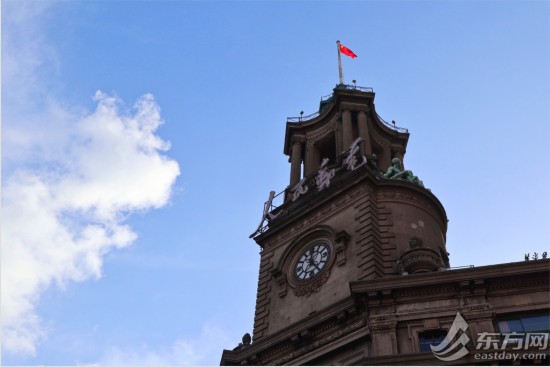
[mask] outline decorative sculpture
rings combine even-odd
[[[242,338],[242,342],[243,346],[249,346],[251,343],[251,337],[249,333],[245,333],[243,337]]]
[[[240,343],[232,350],[234,351],[238,351],[251,345],[251,337],[249,333],[245,333],[242,338],[242,343]]]
[[[421,247],[423,246],[423,242],[420,238],[416,237],[412,237],[409,241],[410,248],[412,249],[416,248]]]
[[[275,191],[271,191],[269,195],[268,201],[265,202],[264,207],[262,218],[260,223],[258,227],[254,233],[249,236],[250,238],[254,237],[257,233],[261,232],[262,227],[265,220],[272,220],[282,213],[282,211],[277,212],[279,213],[274,214],[270,212],[270,211],[272,207],[272,202],[275,196]]]
[[[383,174],[384,178],[395,179],[403,179],[412,182],[416,183],[422,187],[424,187],[423,182],[409,170],[401,170],[401,160],[398,158],[393,158],[392,163],[390,167],[388,167],[387,171]]]

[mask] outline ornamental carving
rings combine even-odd
[[[408,290],[399,290],[394,293],[394,298],[399,299],[411,297],[423,297],[430,298],[433,296],[440,296],[443,294],[447,295],[454,294],[458,293],[458,288],[455,286],[444,286],[440,287],[424,288],[422,289],[420,288]]]
[[[550,281],[546,278],[538,279],[516,279],[494,282],[489,283],[489,290],[505,290],[522,288],[537,287],[543,287],[548,285]]]
[[[336,259],[336,263],[338,266],[342,266],[346,264],[345,245],[341,243],[339,244],[337,244],[335,250]]]
[[[468,305],[467,308],[470,311],[474,311],[487,310],[491,308],[489,304],[485,303],[481,304]]]
[[[330,270],[328,269],[323,273],[316,279],[310,283],[305,285],[299,285],[294,287],[294,292],[296,296],[304,296],[308,297],[313,293],[317,292],[323,284],[327,281],[330,276]]]
[[[279,284],[279,289],[278,294],[280,298],[284,297],[287,293],[287,276],[284,274],[277,279],[278,286]]]
[[[411,274],[425,272],[437,271],[441,265],[441,260],[439,255],[435,251],[428,248],[421,247],[415,240],[414,242],[416,246],[407,251],[401,256],[399,260],[402,271]]]
[[[286,244],[286,248],[279,258],[275,269],[272,273],[274,282],[278,285],[278,293],[279,297],[286,297],[289,288],[292,288],[296,296],[309,296],[317,291],[329,278],[337,257],[341,258],[346,255],[338,245],[342,246],[342,242],[345,242],[349,236],[343,231],[338,233],[329,226],[324,225],[315,227]]]
[[[337,266],[344,266],[347,260],[346,255],[346,245],[350,238],[349,233],[348,235],[345,231],[341,231],[343,232],[338,233],[336,239],[335,253]]]
[[[369,324],[369,328],[371,332],[375,332],[385,330],[391,330],[395,328],[397,324],[397,320],[395,316],[391,314],[386,314],[382,315],[371,315],[368,320]]]
[[[423,245],[423,241],[419,238],[415,237],[412,237],[409,242],[409,245],[411,249],[412,249],[424,246]]]

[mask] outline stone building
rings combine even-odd
[[[376,113],[372,89],[339,84],[330,96],[321,100],[319,112],[309,116],[287,119],[284,152],[290,159],[290,184],[279,196],[272,192],[264,209],[264,220],[252,236],[261,249],[261,255],[253,335],[246,334],[236,349],[223,351],[221,365],[378,365],[485,364],[491,353],[522,353],[515,361],[506,360],[504,354],[496,355],[491,362],[498,364],[548,364],[549,298],[549,261],[545,259],[458,269],[451,268],[446,247],[447,216],[442,204],[417,176],[403,168],[409,132],[386,122]],[[444,349],[447,334],[451,343]]]

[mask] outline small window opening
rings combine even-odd
[[[430,344],[431,345],[435,346],[440,344],[445,338],[447,334],[447,330],[434,330],[430,331],[426,331],[418,333],[419,341],[419,346],[420,352],[431,352]]]

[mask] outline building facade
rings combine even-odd
[[[237,348],[223,351],[221,365],[374,365],[484,364],[490,354],[515,351],[523,355],[514,364],[547,363],[548,359],[549,304],[549,261],[545,259],[452,270],[446,248],[447,217],[443,205],[414,173],[403,168],[409,132],[386,122],[375,112],[373,89],[339,84],[331,95],[321,100],[319,112],[310,116],[287,119],[284,153],[290,157],[290,184],[279,196],[272,192],[264,208],[264,219],[252,236],[261,249],[261,254],[253,335],[246,334]],[[455,342],[443,348],[446,335]],[[496,364],[510,362],[504,359],[492,358]],[[536,358],[522,358],[531,353],[541,354]]]

